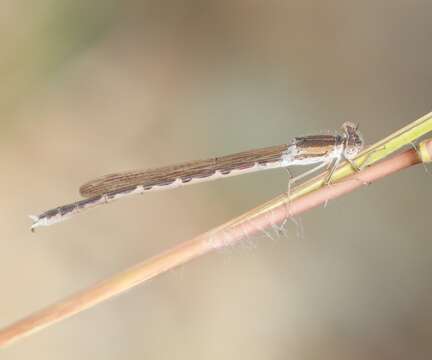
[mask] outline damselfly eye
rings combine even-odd
[[[356,124],[350,121],[347,121],[342,124],[342,130],[346,133],[352,133],[357,132],[359,126]]]

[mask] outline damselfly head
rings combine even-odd
[[[358,124],[351,122],[344,122],[342,126],[342,130],[343,130],[345,138],[345,142],[344,155],[347,159],[352,159],[363,149],[364,145],[364,141],[362,136],[358,129]]]

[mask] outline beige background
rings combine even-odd
[[[337,129],[344,120],[358,121],[369,144],[431,110],[432,87],[431,2],[418,0],[368,1],[91,1],[42,0],[37,2],[5,0],[0,5],[1,45],[0,68],[0,163],[3,171],[0,181],[0,281],[1,285],[0,327],[242,213],[285,190],[288,178],[283,170],[256,174],[125,200],[31,234],[27,215],[78,199],[77,187],[83,182],[106,172],[162,165],[287,142],[294,136]],[[298,238],[295,225],[289,223],[286,236],[272,241],[261,235],[240,246],[201,258],[114,299],[30,337],[1,352],[1,359],[356,359],[422,359],[431,358],[432,312],[432,246],[428,230],[431,177],[421,166],[386,179],[302,216],[305,236]]]

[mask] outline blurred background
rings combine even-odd
[[[0,184],[0,236],[1,327],[243,213],[287,189],[287,174],[280,169],[123,200],[31,234],[28,216],[79,199],[78,186],[93,177],[116,171],[165,165],[284,143],[294,136],[337,130],[344,120],[358,122],[369,144],[432,110],[431,26],[431,1],[299,1],[98,1],[42,0],[37,2],[4,0],[1,5],[0,163],[3,169]],[[295,224],[287,224],[287,235],[270,240],[262,235],[229,249],[210,254],[2,350],[1,359],[239,359],[424,359],[432,357],[432,251],[427,218],[431,177],[420,165],[330,203],[301,216],[305,234],[299,238]]]

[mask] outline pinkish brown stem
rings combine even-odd
[[[180,244],[169,250],[76,294],[32,314],[0,330],[0,346],[4,346],[12,342],[73,315],[78,313],[167,271],[218,248],[232,245],[241,240],[246,236],[253,235],[263,230],[271,228],[275,222],[282,222],[287,216],[287,206],[285,196],[282,195],[265,204],[215,229],[200,235],[193,239]],[[360,187],[421,162],[417,153],[414,149],[410,149],[374,165],[339,182],[319,189],[311,193],[289,202],[289,212],[290,216],[301,214],[328,201],[348,193]],[[432,140],[428,140],[425,147],[429,153],[429,157],[432,157]]]

